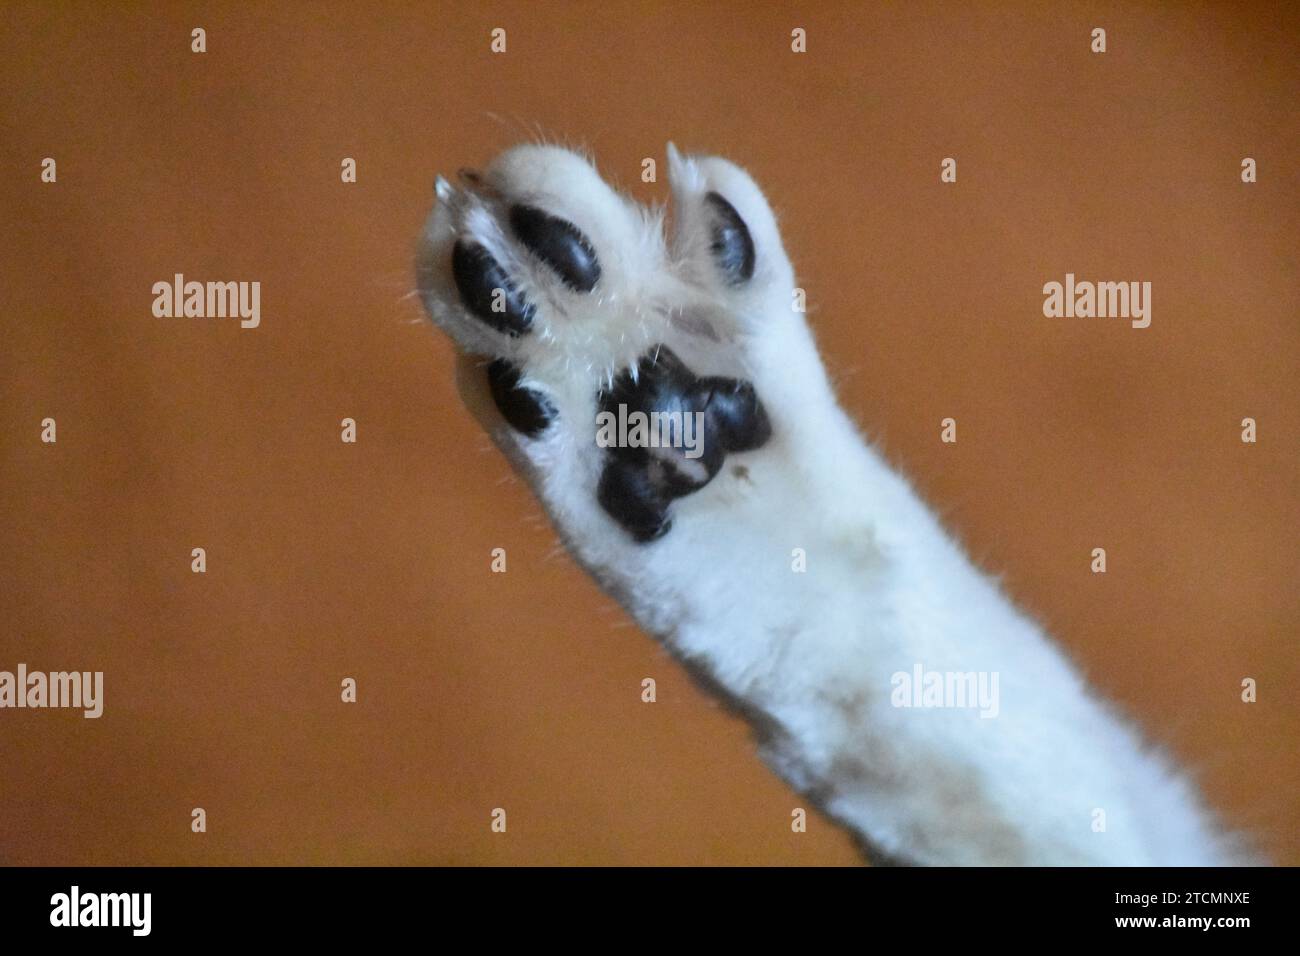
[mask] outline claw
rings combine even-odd
[[[689,192],[698,191],[700,187],[696,173],[696,167],[694,163],[680,152],[673,142],[669,141],[666,147],[668,166],[669,181],[675,193],[682,190]]]
[[[479,171],[470,168],[462,167],[457,171],[457,175],[461,182],[463,189],[484,199],[501,200],[501,193],[485,179]]]

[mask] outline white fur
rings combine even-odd
[[[768,764],[876,851],[904,862],[927,864],[1219,864],[1234,858],[1191,787],[1089,691],[1067,658],[973,566],[904,481],[864,442],[837,403],[802,315],[792,308],[793,275],[773,215],[760,190],[743,170],[720,158],[683,158],[669,145],[674,229],[666,238],[661,217],[612,192],[584,158],[560,148],[528,145],[503,153],[486,172],[487,191],[442,186],[418,258],[422,295],[431,318],[470,354],[507,358],[524,368],[528,384],[547,393],[559,411],[558,422],[536,440],[520,437],[483,404],[480,372],[466,376],[467,399],[527,477],[571,552],[649,631],[752,718]],[[597,389],[656,343],[668,343],[695,373],[741,376],[752,380],[773,424],[773,438],[758,451],[732,456],[712,483],[672,504],[673,530],[650,545],[637,544],[598,505],[595,491],[605,453],[594,444]],[[508,268],[538,309],[534,333],[510,340],[464,311],[450,276],[450,244],[461,234],[474,235]],[[575,223],[592,240],[603,276],[592,294],[572,292],[511,238],[496,195],[528,201]],[[1000,674],[1000,709],[992,720],[966,709],[902,709],[891,704],[891,674],[924,669]],[[704,194],[722,194],[747,222],[758,252],[755,276],[738,290],[724,283],[710,256]],[[795,548],[807,552],[807,573],[791,571]],[[1105,812],[1105,832],[1093,829],[1097,809]]]

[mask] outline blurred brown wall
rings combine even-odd
[[[850,863],[850,842],[817,816],[804,836],[789,832],[794,796],[757,762],[744,727],[713,704],[563,556],[530,496],[456,402],[449,345],[421,320],[410,257],[434,178],[531,136],[591,147],[605,173],[641,200],[665,200],[666,185],[639,182],[642,157],[662,158],[664,142],[728,155],[750,168],[778,209],[820,341],[845,403],[984,564],[1073,651],[1093,680],[1196,771],[1212,801],[1283,863],[1300,863],[1297,736],[1298,513],[1297,12],[1285,4],[577,4],[6,4],[0,15],[0,199],[6,225],[0,279],[7,329],[0,352],[0,668],[104,670],[106,714],[97,721],[60,711],[0,711],[0,859],[9,863]],[[1153,324],[1043,318],[1041,286],[1070,272],[1083,279],[1152,281]],[[178,273],[200,280],[260,280],[263,324],[152,317],[152,284]],[[938,442],[944,416],[959,420],[959,444]],[[1107,548],[1109,573],[1088,572],[1091,548]],[[489,30],[507,28],[507,54],[489,54]],[[488,573],[492,548],[507,548],[509,573]],[[958,158],[958,184],[940,184],[939,162]],[[1239,702],[1241,678],[1258,679],[1259,703]],[[508,809],[508,834],[488,832],[493,807]],[[190,573],[190,548],[207,548],[208,573]],[[1108,53],[1089,52],[1092,27],[1108,29]],[[339,702],[343,677],[358,679],[359,703]],[[359,182],[340,183],[341,158],[357,158]],[[1244,416],[1258,419],[1258,444],[1238,440]],[[206,808],[209,833],[190,833],[191,808]],[[357,419],[358,444],[339,441],[341,418]],[[808,53],[789,52],[791,28],[807,29]],[[639,702],[644,676],[658,680],[658,704]],[[38,441],[44,417],[57,419],[57,445]],[[45,156],[57,158],[57,184],[38,181]],[[207,29],[207,54],[189,52],[194,26]],[[1239,180],[1244,156],[1258,160],[1258,183]]]

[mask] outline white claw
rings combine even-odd
[[[693,161],[681,153],[672,141],[668,141],[666,148],[669,182],[676,195],[698,191],[700,187],[697,167]]]

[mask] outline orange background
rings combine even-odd
[[[850,841],[816,815],[803,836],[788,827],[796,797],[757,761],[745,727],[714,704],[561,554],[533,499],[457,403],[449,343],[429,329],[413,297],[412,253],[436,173],[486,163],[499,148],[534,136],[591,147],[605,173],[641,200],[665,200],[666,185],[639,182],[642,157],[662,159],[664,142],[727,155],[750,168],[778,209],[820,342],[845,404],[988,569],[1075,654],[1090,677],[1198,774],[1210,799],[1281,863],[1300,863],[1297,736],[1298,502],[1297,13],[1285,5],[1093,5],[411,4],[5,5],[0,36],[0,202],[6,213],[0,277],[7,331],[0,352],[0,668],[104,670],[106,714],[96,722],[67,711],[0,711],[0,858],[9,863],[851,863]],[[1151,280],[1154,323],[1043,317],[1041,286],[1069,272],[1090,280]],[[192,279],[261,281],[263,323],[152,317],[152,284],[179,272]],[[940,160],[958,158],[958,184],[939,183]],[[959,420],[959,444],[939,443],[944,416]],[[1089,573],[1091,548],[1107,548],[1109,573]],[[507,28],[508,53],[489,53],[489,30]],[[1244,416],[1259,420],[1258,445],[1238,440]],[[207,548],[207,575],[190,573],[190,548]],[[509,573],[489,573],[492,548],[508,549]],[[1238,701],[1244,676],[1259,680],[1259,703]],[[359,183],[340,183],[341,158],[357,158]],[[1089,52],[1092,27],[1108,29],[1108,53]],[[339,702],[343,677],[358,679],[359,703]],[[57,158],[58,184],[38,181],[43,157]],[[341,418],[358,420],[358,444],[339,441]],[[508,833],[488,831],[493,807],[508,809]],[[1258,160],[1259,183],[1240,182],[1242,157]],[[38,441],[43,417],[57,419],[57,445]],[[190,833],[191,808],[207,809],[208,833]],[[208,53],[189,52],[193,26],[207,29]],[[658,680],[658,704],[639,701],[644,676]],[[807,29],[808,53],[789,52],[794,26]]]

